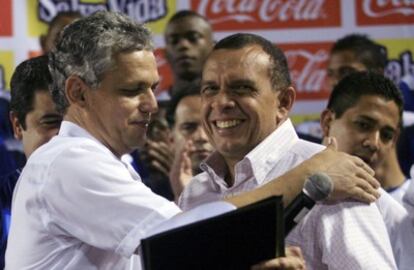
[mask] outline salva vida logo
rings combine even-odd
[[[39,0],[38,9],[38,16],[41,21],[48,23],[60,12],[65,11],[75,11],[79,12],[83,15],[86,16],[100,10],[107,10],[125,13],[130,17],[136,21],[144,23],[158,20],[166,16],[168,12],[166,0],[153,0],[149,1],[135,0],[107,0],[105,4],[99,3],[84,3],[79,0]]]

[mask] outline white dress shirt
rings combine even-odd
[[[147,232],[159,224],[180,212],[179,208],[173,203],[155,194],[140,181],[140,177],[129,164],[124,163],[107,148],[82,128],[70,122],[63,121],[59,134],[32,154],[23,170],[15,190],[12,207],[12,219],[6,254],[6,269],[83,269],[130,269],[132,255]]]
[[[365,204],[357,202],[346,201],[338,204],[317,204],[310,212],[288,236],[285,242],[301,247],[308,269],[396,269],[396,266],[386,228],[379,210],[375,204]],[[227,170],[222,157],[216,151],[201,166],[204,172],[196,176],[184,190],[179,200],[179,204],[182,209],[188,209],[200,204],[253,189],[281,175],[323,149],[323,146],[315,144],[299,139],[290,120],[287,120],[262,142],[257,146],[242,160],[235,165],[235,181],[233,186],[229,187],[224,180]]]

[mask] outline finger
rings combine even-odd
[[[372,181],[378,182],[377,181],[376,179],[369,175],[367,175],[362,172],[362,173],[357,174],[356,177],[358,177],[356,183],[357,186],[362,189],[366,192],[376,197],[377,198],[379,198],[379,189],[378,191],[379,186],[375,185],[373,185]],[[371,178],[375,179],[373,180],[369,179]]]
[[[352,156],[353,161],[357,167],[361,168],[362,169],[372,176],[375,175],[375,171],[367,164],[361,159],[360,158],[356,156]]]
[[[149,154],[151,154],[157,156],[161,156],[165,159],[167,160],[172,159],[173,153],[171,149],[165,146],[160,145],[162,144],[155,143],[157,144],[152,144],[148,149]]]
[[[301,247],[293,246],[289,246],[285,248],[285,252],[286,256],[294,256],[298,257],[303,258],[302,252],[300,248]]]
[[[361,188],[360,187],[356,187],[352,190],[352,194],[351,198],[352,198],[359,201],[367,203],[372,203],[376,201],[377,199],[375,196],[367,192]]]
[[[158,152],[152,149],[148,152],[150,159],[158,161],[158,162],[163,164],[163,166],[168,167],[169,167],[173,160],[173,157],[168,154],[169,153],[164,153]]]
[[[381,185],[379,181],[374,177],[375,173],[374,172],[366,163],[361,160],[362,164],[361,162],[358,167],[356,169],[356,175],[362,179],[374,188],[376,189],[380,187]]]
[[[168,168],[164,166],[159,162],[157,160],[153,160],[151,163],[151,164],[154,168],[162,173],[168,177],[169,175],[169,166]]]
[[[251,267],[252,270],[261,270],[280,269],[290,269],[294,270],[301,269],[305,269],[305,263],[303,259],[295,257],[281,257],[279,258],[278,258],[267,261],[262,262]]]

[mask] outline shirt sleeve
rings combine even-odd
[[[330,205],[328,204],[318,204],[312,210],[298,226],[288,236],[287,243],[291,245],[297,245],[301,247],[309,269],[396,269],[396,266],[386,228],[377,207],[373,204],[368,205],[362,203],[348,201]]]
[[[95,247],[108,250],[113,250],[124,257],[130,257],[139,245],[140,241],[150,229],[180,212],[179,208],[173,203],[155,194],[140,181],[134,180],[125,165],[113,156],[94,146],[88,145],[83,147],[67,150],[51,162],[48,177],[49,181],[45,186],[42,192],[48,196],[41,196],[48,212],[48,217],[45,222],[52,232],[59,234],[64,233]]]

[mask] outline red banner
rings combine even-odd
[[[295,28],[328,27],[335,27],[341,25],[341,19],[340,4],[339,0],[267,0],[257,1],[235,0],[192,0],[190,3],[191,9],[208,18],[215,31],[227,30],[254,29],[272,29]]]
[[[296,99],[301,100],[324,99],[328,98],[330,93],[327,86],[326,76],[327,60],[328,62],[329,53],[332,43],[302,43],[298,44],[277,44],[284,51],[288,61],[291,77],[297,91]]]
[[[326,70],[329,53],[332,43],[301,43],[297,44],[277,44],[284,51],[287,58],[292,79],[295,85],[297,92],[297,100],[301,100],[324,99],[328,97],[330,93],[326,83]],[[173,80],[170,68],[168,63],[164,57],[163,49],[157,49],[155,52],[156,57],[161,80],[160,85],[155,92],[156,96],[160,95],[163,91],[167,91],[171,85]]]
[[[12,36],[12,5],[11,0],[0,0],[0,36]]]
[[[410,24],[414,23],[414,1],[400,0],[356,0],[356,7],[357,25],[365,25],[404,24]]]
[[[158,69],[160,76],[160,82],[155,92],[155,96],[159,96],[162,92],[167,91],[171,86],[173,81],[172,74],[170,67],[164,55],[164,49],[162,48],[157,48],[154,53],[156,57]]]

